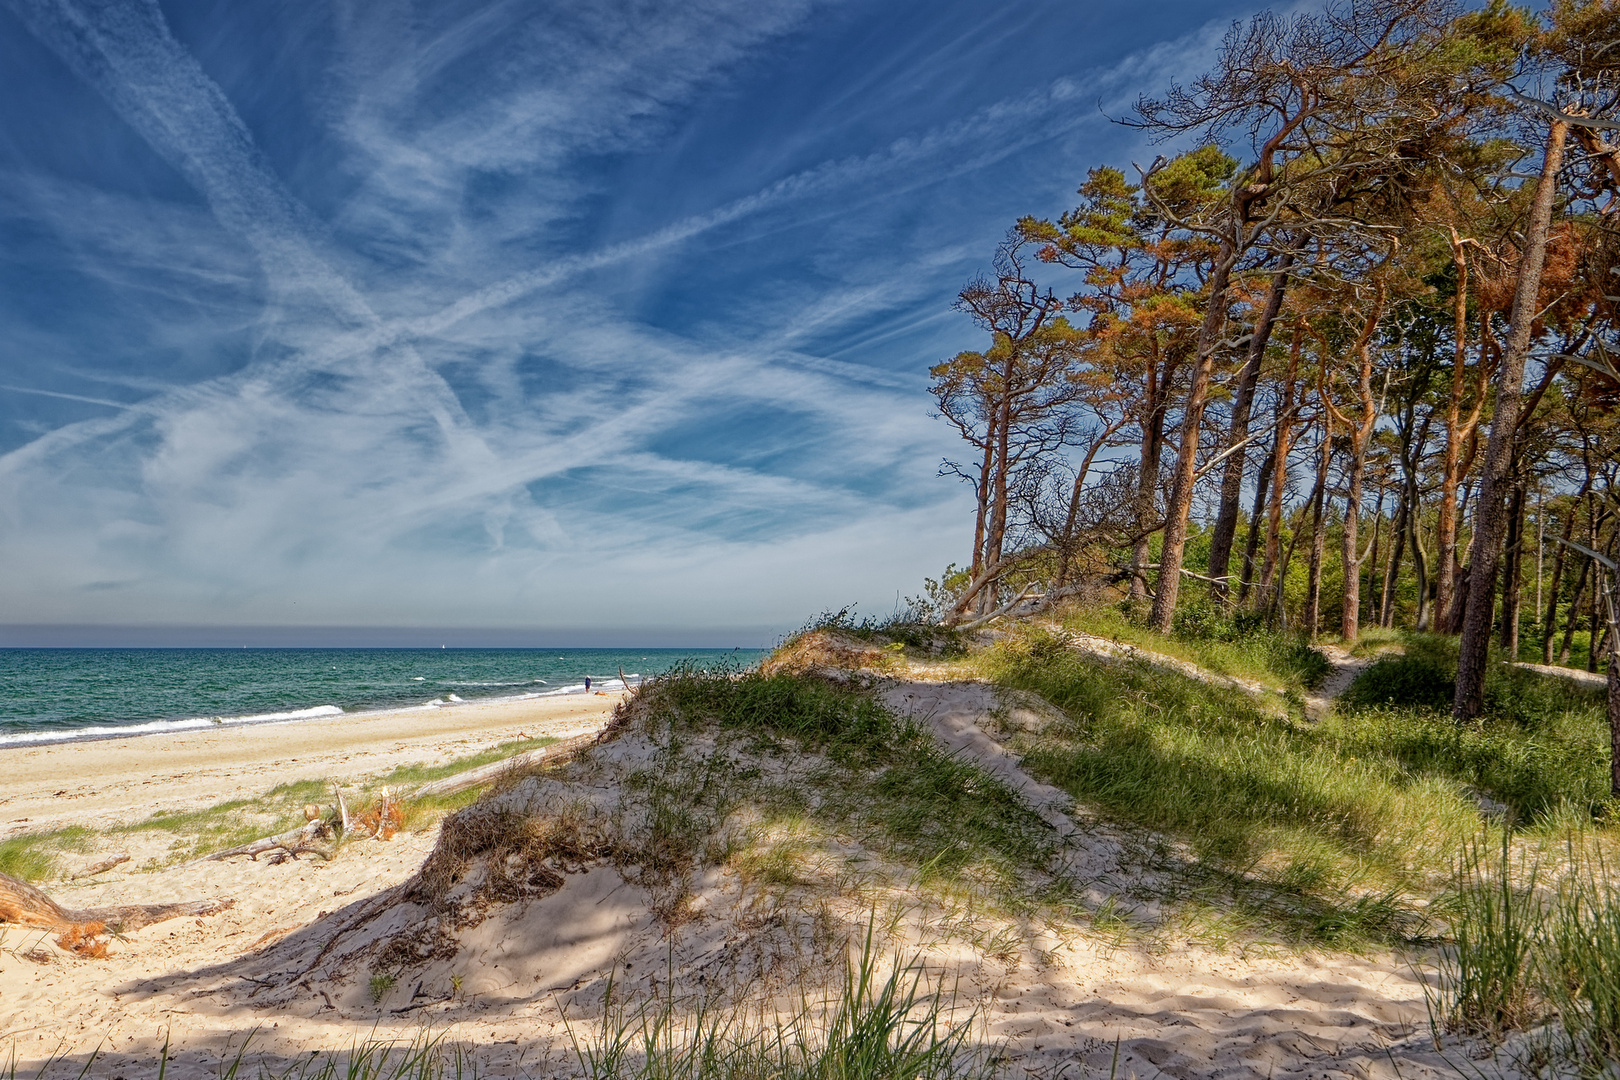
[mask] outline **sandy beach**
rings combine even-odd
[[[322,778],[348,782],[375,776],[407,763],[437,764],[527,736],[563,738],[600,728],[623,696],[616,694],[581,694],[366,713],[99,740],[0,748],[0,837],[77,825],[100,829],[145,817],[155,811],[192,809],[262,792],[288,782]]]

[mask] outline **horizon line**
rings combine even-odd
[[[356,625],[80,624],[0,624],[0,648],[548,648],[571,649],[769,649],[792,631],[766,626],[703,628],[605,628],[415,627]]]

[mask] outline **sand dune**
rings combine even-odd
[[[710,869],[695,883],[688,916],[674,925],[655,916],[659,898],[609,863],[580,867],[557,888],[445,922],[412,881],[437,840],[434,831],[348,846],[336,860],[194,864],[161,874],[109,874],[92,884],[49,886],[63,901],[80,906],[231,894],[237,907],[211,918],[156,924],[114,943],[109,961],[83,961],[53,949],[36,930],[0,929],[0,1055],[15,1054],[21,1076],[55,1053],[61,1075],[75,1075],[93,1051],[104,1075],[151,1076],[165,1037],[177,1048],[168,1076],[210,1077],[246,1038],[273,1068],[314,1050],[338,1049],[376,1038],[408,1042],[428,1030],[446,1048],[475,1056],[485,1076],[553,1075],[573,1072],[575,1038],[591,1039],[610,974],[623,994],[655,994],[674,981],[683,996],[741,987],[790,997],[834,974],[834,963],[872,915],[859,901],[834,898],[794,906],[791,893],[766,895],[732,874]],[[1394,955],[1240,954],[1185,941],[1112,939],[1077,924],[1062,934],[1025,924],[1015,947],[987,953],[940,929],[941,911],[923,897],[887,896],[898,917],[885,944],[953,987],[952,1007],[1018,1076],[1107,1075],[1118,1040],[1120,1077],[1431,1077],[1472,1075],[1479,1063],[1453,1042],[1437,1053],[1428,1029],[1423,987],[1408,960]],[[25,751],[39,772],[6,789],[6,805],[52,821],[128,819],[151,806],[141,767],[161,772],[163,799],[181,802],[332,770],[375,773],[406,760],[438,760],[525,731],[563,735],[601,723],[606,699],[592,699],[410,716],[170,737],[170,747],[110,744]],[[1096,897],[1126,893],[1144,871],[1130,856],[1130,837],[1076,814],[1061,793],[1028,776],[997,740],[1000,730],[1041,723],[1041,711],[975,683],[892,682],[884,692],[891,706],[927,721],[944,741],[1021,791],[1060,836],[1068,870]],[[651,759],[651,743],[633,733],[605,746],[561,781],[604,792]],[[76,763],[96,794],[52,805],[49,788]],[[380,985],[378,954],[409,945],[385,967],[398,976]]]

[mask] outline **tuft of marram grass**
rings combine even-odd
[[[1453,941],[1440,968],[1440,994],[1445,1004],[1444,1017],[1447,1027],[1497,1037],[1509,1030],[1526,1028],[1545,1012],[1536,969],[1544,948],[1548,919],[1547,901],[1538,888],[1540,866],[1516,867],[1508,835],[1504,831],[1493,859],[1488,841],[1481,839],[1466,843],[1459,858],[1457,882],[1447,904],[1452,913]]]
[[[1440,956],[1437,998],[1430,1003],[1435,1025],[1499,1041],[1510,1031],[1536,1029],[1519,1051],[1522,1059],[1554,1074],[1612,1078],[1620,1053],[1620,890],[1606,845],[1585,827],[1572,827],[1560,845],[1547,842],[1528,852],[1505,843],[1468,845],[1459,861],[1456,884],[1442,902],[1452,927],[1452,941]]]
[[[996,1073],[994,1049],[973,1043],[977,1015],[955,1020],[951,1001],[941,986],[925,987],[920,967],[891,963],[887,976],[881,974],[871,922],[860,955],[846,962],[839,992],[829,1000],[813,1002],[807,996],[790,1016],[762,1022],[738,1007],[722,1009],[703,999],[685,1009],[670,992],[630,1007],[609,997],[596,1037],[587,1043],[574,1036],[581,1072],[592,1080],[931,1080],[990,1080]]]

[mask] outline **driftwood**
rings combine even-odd
[[[266,852],[279,851],[293,857],[306,853],[317,854],[329,861],[336,850],[315,842],[341,823],[341,835],[388,840],[403,826],[403,809],[400,800],[383,788],[378,806],[362,815],[352,817],[342,792],[334,784],[339,820],[330,823],[318,818],[294,829],[202,857],[195,862],[214,861],[244,855],[255,859]],[[599,734],[592,732],[425,784],[409,794],[410,799],[448,795],[491,782],[510,770],[539,767],[568,760],[594,743]]]
[[[351,821],[345,799],[340,788],[334,783],[333,788],[340,814],[341,834],[346,836],[351,830]]]
[[[593,732],[558,742],[540,749],[524,753],[425,784],[410,794],[415,798],[448,795],[490,782],[510,770],[538,767],[567,760],[592,745],[598,736]]]
[[[212,915],[232,907],[235,900],[227,899],[152,905],[130,905],[83,909],[63,908],[35,886],[0,872],[0,922],[41,928],[89,937],[106,930],[117,933],[132,931],[154,923],[180,917]]]
[[[332,850],[315,842],[324,834],[329,833],[330,829],[324,821],[316,819],[283,833],[257,840],[206,856],[196,861],[219,861],[233,856],[246,855],[255,860],[263,853],[279,850],[294,858],[299,854],[308,853],[317,854],[329,861],[333,854]]]
[[[77,880],[97,875],[130,860],[131,856],[126,852],[118,852],[103,860],[91,865],[82,871],[73,875],[70,880]]]

